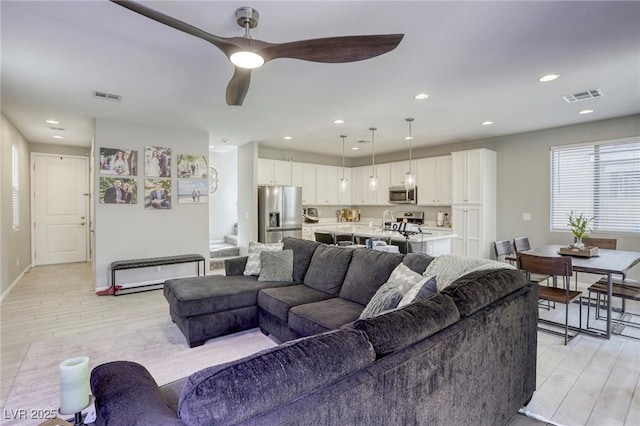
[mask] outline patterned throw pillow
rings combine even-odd
[[[249,242],[248,257],[243,275],[259,275],[261,268],[260,253],[265,250],[272,251],[279,251],[283,249],[283,243],[279,243],[267,244],[255,242]]]
[[[272,251],[264,250],[260,253],[261,265],[261,270],[257,281],[293,281],[293,250]]]
[[[365,319],[374,317],[383,312],[396,308],[403,296],[399,289],[389,283],[385,283],[378,289],[359,317],[359,319]]]
[[[404,295],[402,299],[398,304],[398,308],[405,306],[417,300],[423,299],[437,293],[437,282],[435,276],[428,276],[424,277],[410,289]]]

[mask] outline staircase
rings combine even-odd
[[[211,243],[209,248],[210,260],[210,271],[224,269],[224,261],[228,259],[239,257],[239,249],[237,246],[237,224],[233,230],[233,234],[224,236],[224,242]]]

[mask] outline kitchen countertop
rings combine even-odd
[[[391,237],[392,240],[396,240],[405,241],[405,236],[396,231],[390,230],[383,230],[379,227],[369,228],[368,224],[349,222],[336,223],[332,224],[313,224],[314,231],[323,231],[333,233],[352,233],[358,236],[377,238],[386,238]],[[423,233],[410,235],[409,240],[411,242],[433,241],[452,238],[458,235],[452,233],[450,228],[435,228],[421,227]]]

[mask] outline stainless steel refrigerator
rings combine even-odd
[[[259,220],[258,229],[258,242],[271,243],[279,242],[284,238],[288,236],[302,238],[302,222],[303,220],[301,194],[302,188],[291,186],[258,186],[258,216]]]

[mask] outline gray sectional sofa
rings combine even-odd
[[[235,362],[209,367],[178,381],[159,387],[144,367],[132,362],[117,361],[96,367],[91,374],[91,389],[96,398],[98,425],[218,425],[239,424],[264,425],[504,425],[534,395],[536,375],[537,287],[531,286],[519,271],[507,269],[483,269],[463,275],[439,293],[371,318],[357,319],[367,303],[400,262],[421,274],[433,258],[417,254],[402,255],[326,246],[304,240],[284,239],[285,249],[293,250],[294,264],[291,282],[265,282],[243,274],[243,259],[226,264],[227,276],[168,281],[164,290],[171,307],[171,315],[191,345],[219,335],[258,326],[284,343]]]

